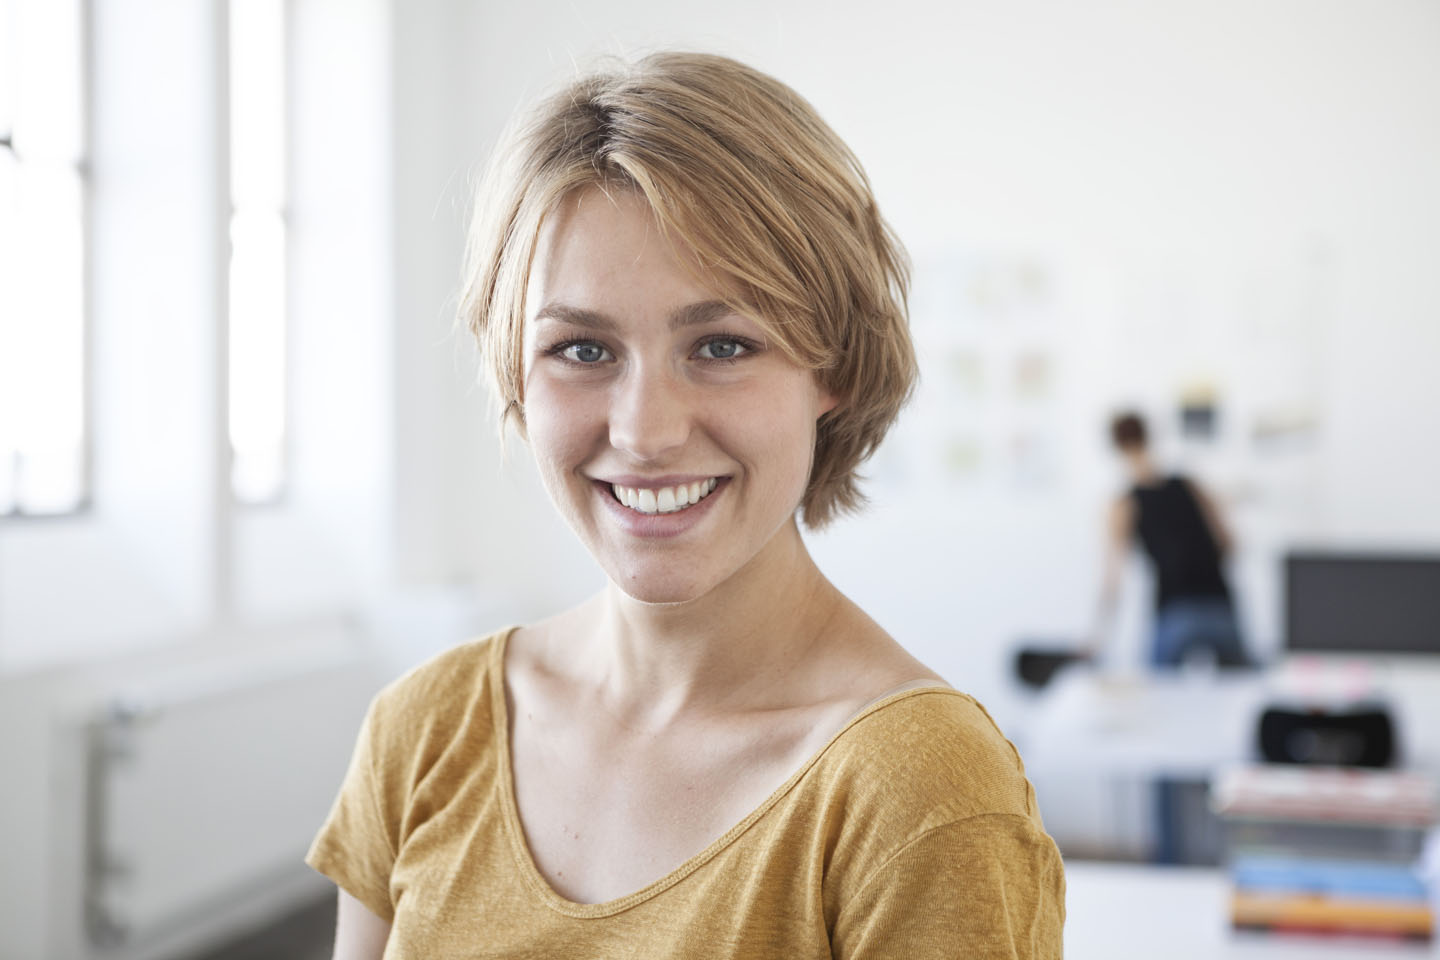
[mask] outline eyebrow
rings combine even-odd
[[[603,312],[571,306],[563,303],[551,302],[543,306],[534,317],[536,322],[549,319],[607,332],[614,332],[618,326],[616,320]],[[718,300],[710,300],[690,304],[671,311],[667,320],[670,329],[675,330],[690,326],[708,323],[737,313],[730,305]]]

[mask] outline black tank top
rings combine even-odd
[[[1172,476],[1153,486],[1136,485],[1130,492],[1138,510],[1136,528],[1139,540],[1154,564],[1156,584],[1156,609],[1162,608],[1177,598],[1229,598],[1230,594],[1221,570],[1219,549],[1199,505],[1188,484],[1179,476]]]

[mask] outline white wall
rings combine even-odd
[[[1161,422],[1161,447],[1201,471],[1230,498],[1243,549],[1235,564],[1251,629],[1262,650],[1279,641],[1276,558],[1291,541],[1440,544],[1440,392],[1429,372],[1440,349],[1440,181],[1439,8],[1423,2],[1128,3],[745,3],[701,6],[633,0],[596,10],[559,2],[490,6],[433,1],[406,5],[397,47],[400,101],[417,139],[401,138],[397,299],[402,317],[438,334],[454,297],[466,177],[484,157],[509,112],[594,54],[679,45],[733,54],[772,72],[810,98],[865,162],[882,205],[918,262],[917,288],[966,257],[1034,258],[1058,280],[1057,311],[1067,329],[1045,336],[1061,360],[1051,427],[1060,434],[1058,475],[1043,492],[978,495],[947,489],[941,477],[876,484],[876,508],[813,540],[824,568],[923,658],[1006,713],[1006,649],[1023,636],[1075,637],[1088,623],[1097,578],[1100,506],[1118,479],[1103,445],[1104,416],[1116,402],[1134,401],[1167,416],[1184,384],[1199,376],[1222,389],[1226,430],[1209,448],[1176,444]],[[463,495],[446,506],[431,502],[430,542],[443,548],[445,576],[466,576],[507,621],[582,596],[597,579],[538,493],[518,442],[503,474],[488,422],[449,352],[430,346],[402,376],[427,390],[432,405],[417,426],[446,425],[413,467],[412,498],[423,479]],[[1317,409],[1321,428],[1298,453],[1260,454],[1248,435],[1256,417],[1284,403]],[[1136,577],[1130,590],[1127,643],[1133,652],[1145,587]],[[923,394],[912,417],[939,402]]]
[[[506,463],[471,342],[454,330],[463,243],[473,181],[535,65],[503,76],[521,58],[505,48],[490,17],[511,15],[504,5],[426,2],[398,7],[393,38],[396,109],[395,151],[397,483],[397,576],[400,582],[470,585],[496,621],[517,621],[540,615],[562,601],[591,593],[603,581],[539,492],[523,443],[512,439]],[[476,42],[476,37],[493,38],[495,50]],[[531,36],[538,28],[526,25],[517,35]],[[492,67],[504,77],[492,85]]]
[[[244,622],[268,624],[345,609],[383,592],[392,574],[394,546],[395,399],[392,369],[396,336],[392,308],[392,120],[386,4],[345,0],[291,0],[289,9],[290,113],[287,124],[290,200],[287,220],[290,324],[287,484],[282,503],[233,513],[235,615]]]
[[[391,579],[395,517],[391,207],[393,192],[389,7],[383,0],[289,0],[292,84],[290,153],[290,476],[282,503],[246,510],[231,508],[227,480],[216,473],[224,432],[217,391],[225,256],[219,3],[155,3],[91,3],[91,243],[95,466],[94,509],[79,516],[0,526],[0,958],[81,960],[98,952],[81,931],[85,762],[79,725],[124,683],[156,683],[185,666],[242,674],[260,658],[302,660],[328,647],[364,648],[359,625],[371,605],[383,605]],[[104,953],[119,960],[178,955],[293,906],[295,895],[330,889],[298,861],[291,874],[172,928],[165,944],[151,941]],[[339,777],[352,744],[348,731],[314,759]],[[403,631],[422,639],[461,628],[464,610],[435,627]],[[316,702],[315,709],[357,718],[364,702]],[[318,826],[324,805],[295,815]]]

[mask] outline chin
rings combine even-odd
[[[656,605],[680,604],[697,599],[703,595],[703,591],[670,585],[655,584],[647,582],[637,582],[626,583],[612,580],[617,589],[633,600],[642,603]]]
[[[664,573],[644,570],[613,571],[609,577],[613,585],[631,599],[648,604],[678,604],[698,599],[707,593],[715,584],[701,581],[693,577],[678,577],[668,570]]]

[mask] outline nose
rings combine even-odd
[[[609,435],[611,446],[642,462],[663,462],[666,455],[683,447],[688,439],[691,427],[691,409],[685,385],[677,381],[672,371],[661,368],[646,369],[638,367],[624,374],[616,383],[609,414]]]

